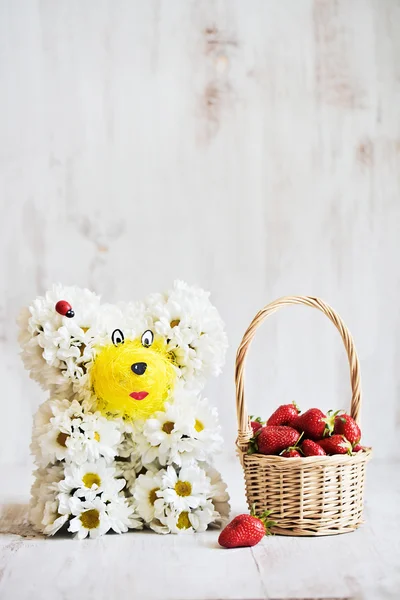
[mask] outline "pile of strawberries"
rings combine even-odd
[[[326,415],[319,408],[312,408],[301,414],[298,406],[294,403],[281,405],[269,418],[265,423],[259,418],[252,420],[253,437],[250,441],[248,453],[259,453],[267,455],[278,455],[289,458],[332,455],[337,454],[353,454],[367,449],[360,445],[361,431],[354,419],[343,411],[329,411]]]

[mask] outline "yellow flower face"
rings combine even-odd
[[[175,382],[176,374],[164,340],[153,340],[153,335],[151,331],[146,331],[141,339],[125,340],[121,330],[115,330],[112,336],[113,343],[100,349],[95,358],[91,372],[91,383],[93,392],[97,399],[96,409],[101,411],[107,417],[121,417],[128,420],[146,419],[156,412],[163,409],[166,400]]]

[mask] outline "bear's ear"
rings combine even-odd
[[[19,341],[22,348],[22,358],[25,366],[30,372],[30,376],[41,384],[44,389],[66,394],[72,389],[72,385],[82,377],[86,371],[85,363],[92,359],[91,349],[99,331],[98,323],[100,310],[100,297],[86,289],[54,285],[45,295],[37,298],[30,307],[23,309],[18,320],[19,330]]]
[[[146,302],[148,317],[152,320],[154,331],[165,338],[179,372],[180,376],[188,387],[200,389],[205,385],[208,376],[219,374],[224,363],[226,351],[228,345],[223,323],[216,308],[211,304],[208,293],[203,290],[180,281],[175,281],[172,289],[165,294],[154,294],[149,296]]]

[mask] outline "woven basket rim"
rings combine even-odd
[[[306,466],[311,467],[335,465],[351,465],[356,463],[369,461],[372,457],[372,448],[350,455],[337,454],[335,455],[302,457],[289,457],[291,458],[273,455],[265,455],[257,453],[249,454],[239,448],[242,458],[250,462],[257,462],[265,464],[267,463],[274,464],[285,469],[289,469],[295,467]]]

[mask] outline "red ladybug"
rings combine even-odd
[[[55,308],[55,309],[59,314],[68,318],[72,318],[75,314],[71,306],[68,301],[63,300],[61,300],[56,303]]]

